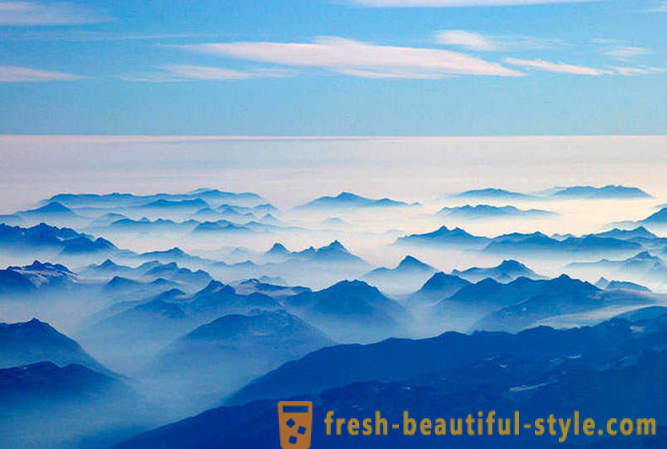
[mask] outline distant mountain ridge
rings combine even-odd
[[[388,198],[376,199],[372,199],[364,197],[348,192],[343,192],[336,196],[324,196],[311,201],[295,208],[297,210],[339,209],[373,208],[392,207],[399,207],[416,206],[418,203],[409,204],[405,202],[392,200]]]
[[[45,201],[48,202],[59,202],[70,207],[104,207],[109,205],[125,207],[148,203],[161,200],[172,201],[183,201],[200,199],[205,201],[226,202],[235,202],[241,205],[256,205],[267,202],[262,197],[254,193],[247,192],[243,193],[226,192],[215,189],[198,189],[189,193],[179,194],[169,194],[163,193],[152,195],[136,195],[128,193],[92,194],[91,193],[79,194],[64,193],[56,195]]]
[[[557,216],[557,213],[545,210],[537,209],[520,209],[513,206],[502,206],[502,207],[483,204],[477,205],[469,205],[454,207],[444,207],[435,215],[449,218],[467,220],[499,219],[516,218],[523,218],[542,219]]]
[[[449,197],[463,199],[482,199],[505,200],[529,200],[534,198],[530,195],[497,188],[483,188],[485,189],[470,190],[452,195]]]
[[[555,187],[532,194],[520,193],[498,188],[490,188],[470,190],[449,196],[454,198],[465,199],[516,200],[534,200],[542,198],[569,199],[631,199],[652,198],[652,196],[640,188],[620,185],[607,185],[602,187],[586,186]]]
[[[555,198],[574,199],[626,199],[653,198],[648,193],[636,187],[628,187],[620,185],[608,185],[603,187],[583,186],[576,186],[557,188],[550,195]]]
[[[525,277],[531,279],[542,279],[544,278],[523,264],[515,260],[509,259],[503,261],[497,266],[489,268],[482,268],[474,267],[461,271],[454,269],[451,274],[467,280],[471,282],[478,282],[487,278],[491,278],[499,282],[510,282],[520,277]]]

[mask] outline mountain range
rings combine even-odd
[[[419,340],[392,339],[369,345],[340,345],[322,349],[312,353],[297,361],[288,363],[256,380],[228,399],[229,405],[246,404],[253,400],[295,397],[299,395],[318,394],[329,389],[361,382],[398,382],[449,370],[464,369],[482,361],[505,357],[539,365],[548,372],[560,364],[569,363],[567,358],[574,357],[572,364],[578,359],[590,360],[593,367],[602,367],[604,361],[620,360],[629,355],[636,357],[644,349],[659,349],[663,343],[667,329],[667,319],[663,315],[648,322],[643,327],[651,332],[633,332],[632,327],[637,325],[624,320],[607,321],[592,327],[582,327],[565,330],[558,330],[546,327],[539,327],[514,334],[502,332],[477,332],[469,335],[452,332],[446,332],[436,337]],[[526,386],[536,379],[525,378]],[[487,371],[487,381],[493,381],[489,376]]]
[[[451,230],[445,226],[441,226],[440,228],[430,233],[418,234],[413,234],[401,237],[396,240],[395,245],[402,245],[431,246],[448,246],[456,248],[475,248],[480,249],[489,243],[490,239],[485,237],[481,237],[475,236],[458,227]]]
[[[535,198],[529,194],[515,192],[503,189],[493,188],[483,188],[485,189],[469,190],[449,196],[453,198],[471,200],[495,200],[499,201],[514,200],[531,200]]]
[[[61,264],[42,263],[38,261],[34,261],[31,265],[27,265],[22,267],[16,266],[11,266],[6,269],[0,271],[0,295],[9,294],[27,294],[36,292],[38,290],[44,291],[48,289],[66,289],[75,285],[78,281],[77,275]]]
[[[496,206],[482,204],[478,205],[469,205],[454,207],[443,207],[435,216],[452,219],[469,220],[500,219],[522,218],[527,219],[543,219],[557,216],[558,214],[550,211],[538,209],[519,209],[513,206]]]
[[[543,279],[543,277],[537,274],[532,270],[523,264],[515,260],[503,260],[498,266],[487,268],[472,267],[461,271],[454,269],[451,274],[460,278],[466,279],[471,282],[478,282],[486,278],[490,278],[502,283],[510,282],[520,277],[525,277],[531,279]]]

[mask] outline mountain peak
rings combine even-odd
[[[47,323],[43,322],[38,319],[34,317],[32,319],[24,323],[20,323],[22,324],[26,327],[36,328],[40,328],[51,327]]]
[[[118,266],[118,265],[113,262],[110,258],[107,258],[100,266],[99,264],[99,268],[114,268]]]
[[[285,254],[289,253],[289,250],[281,243],[277,242],[273,244],[273,245],[267,252],[267,254]]]
[[[345,247],[337,240],[335,240],[326,246],[319,249],[341,250],[347,251]]]
[[[348,200],[353,199],[357,199],[361,198],[360,196],[350,192],[343,191],[343,192],[336,196],[337,199]]]
[[[233,294],[234,289],[231,287],[222,283],[222,282],[215,280],[211,280],[207,286],[196,294],[197,295],[216,293],[225,290]]]
[[[413,256],[407,255],[401,261],[398,266],[398,268],[415,268],[413,267],[422,268],[429,267],[428,265],[422,262]]]
[[[523,264],[513,259],[506,259],[508,260],[503,260],[499,266],[496,268],[503,269],[526,269],[527,267]]]
[[[34,210],[34,212],[39,212],[60,213],[64,213],[73,212],[69,208],[65,206],[60,202],[54,201],[55,202],[50,202],[46,205]]]

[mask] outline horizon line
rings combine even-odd
[[[91,143],[114,143],[126,141],[140,143],[158,142],[217,141],[331,141],[342,140],[346,141],[363,140],[421,140],[454,139],[470,140],[475,139],[572,139],[581,138],[587,139],[614,138],[667,138],[667,134],[569,134],[485,135],[211,135],[152,134],[0,134],[0,143],[15,141],[36,140],[58,140],[62,141],[73,140],[89,141]]]

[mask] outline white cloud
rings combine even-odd
[[[188,65],[166,65],[161,67],[162,72],[134,74],[121,77],[124,81],[147,82],[179,82],[193,80],[228,81],[249,79],[268,78],[281,78],[295,75],[295,72],[291,70],[279,69],[268,69],[238,70],[223,68],[206,66]]]
[[[534,69],[552,72],[592,76],[611,75],[616,72],[609,70],[604,70],[568,64],[560,62],[551,62],[539,59],[529,60],[513,58],[505,58],[504,62],[508,64],[519,66],[528,69]]]
[[[83,78],[76,75],[54,71],[37,70],[23,67],[11,66],[0,66],[0,82],[36,82],[59,81],[69,81]]]
[[[646,75],[662,73],[666,73],[667,69],[662,68],[650,67],[622,67],[614,66],[613,69],[619,74],[625,76]]]
[[[259,62],[292,66],[315,67],[353,76],[376,78],[439,78],[456,75],[522,76],[522,73],[499,64],[457,52],[435,49],[376,45],[335,37],[317,38],[313,43],[238,42],[190,45],[185,47],[193,50]]]
[[[577,3],[582,2],[603,1],[601,0],[348,0],[348,3],[355,5],[367,7],[463,7],[503,6],[512,6],[542,4],[561,3]]]
[[[563,46],[565,42],[555,39],[546,39],[517,35],[488,35],[465,30],[444,30],[437,33],[434,40],[439,44],[458,46],[478,51],[499,51],[553,48]]]
[[[436,41],[442,44],[460,46],[474,50],[487,51],[493,51],[499,49],[498,43],[488,37],[481,34],[462,30],[445,30],[440,32],[436,36]]]
[[[258,69],[245,71],[222,68],[205,66],[183,65],[167,65],[162,68],[178,76],[190,79],[213,80],[234,80],[258,78],[278,78],[290,76],[294,73],[288,70],[280,69]]]
[[[647,49],[642,47],[630,46],[618,46],[604,51],[604,54],[622,60],[628,59],[637,56],[645,55],[651,52]]]
[[[43,3],[24,1],[0,1],[0,25],[20,26],[35,25],[71,25],[102,22],[108,19],[84,7],[66,2],[57,2]]]

